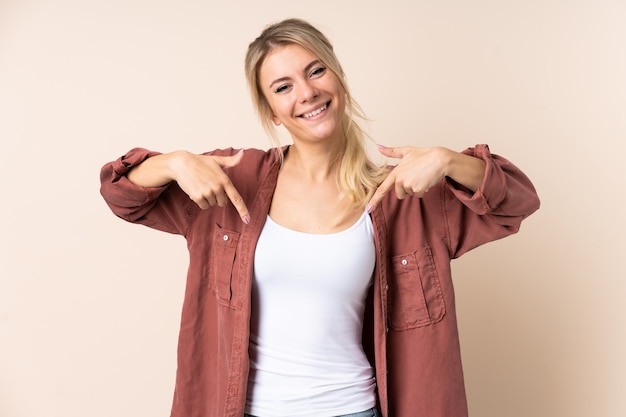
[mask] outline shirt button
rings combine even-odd
[[[229,237],[228,235],[224,235],[223,238],[224,241],[228,241]]]
[[[406,266],[408,263],[409,262],[405,259],[404,259],[401,261],[402,265]]]

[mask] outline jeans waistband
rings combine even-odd
[[[348,414],[346,414],[339,416],[335,416],[338,417],[378,417],[378,412],[377,414],[376,408],[371,408],[371,409],[360,412]],[[243,417],[258,417],[246,413]]]

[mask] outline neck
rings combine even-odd
[[[335,178],[344,149],[344,141],[334,141],[330,144],[326,143],[306,143],[296,142],[290,148],[285,159],[285,166],[290,169],[294,169],[307,179],[314,181],[323,181]]]

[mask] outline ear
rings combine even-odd
[[[281,125],[281,123],[279,119],[274,115],[272,115],[272,121],[277,127]]]

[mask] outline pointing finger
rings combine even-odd
[[[249,224],[250,219],[250,215],[246,205],[243,198],[235,187],[229,180],[224,186],[224,190],[235,208],[239,214],[241,219],[245,224]]]
[[[411,148],[409,147],[386,147],[379,144],[377,146],[380,153],[388,157],[400,159],[404,157],[408,153]]]
[[[213,156],[214,160],[223,168],[233,167],[237,165],[241,160],[243,156],[244,150],[240,149],[236,154],[227,156]]]
[[[380,185],[376,190],[369,202],[365,210],[369,213],[375,208],[388,192],[394,187],[395,181],[391,173]]]

